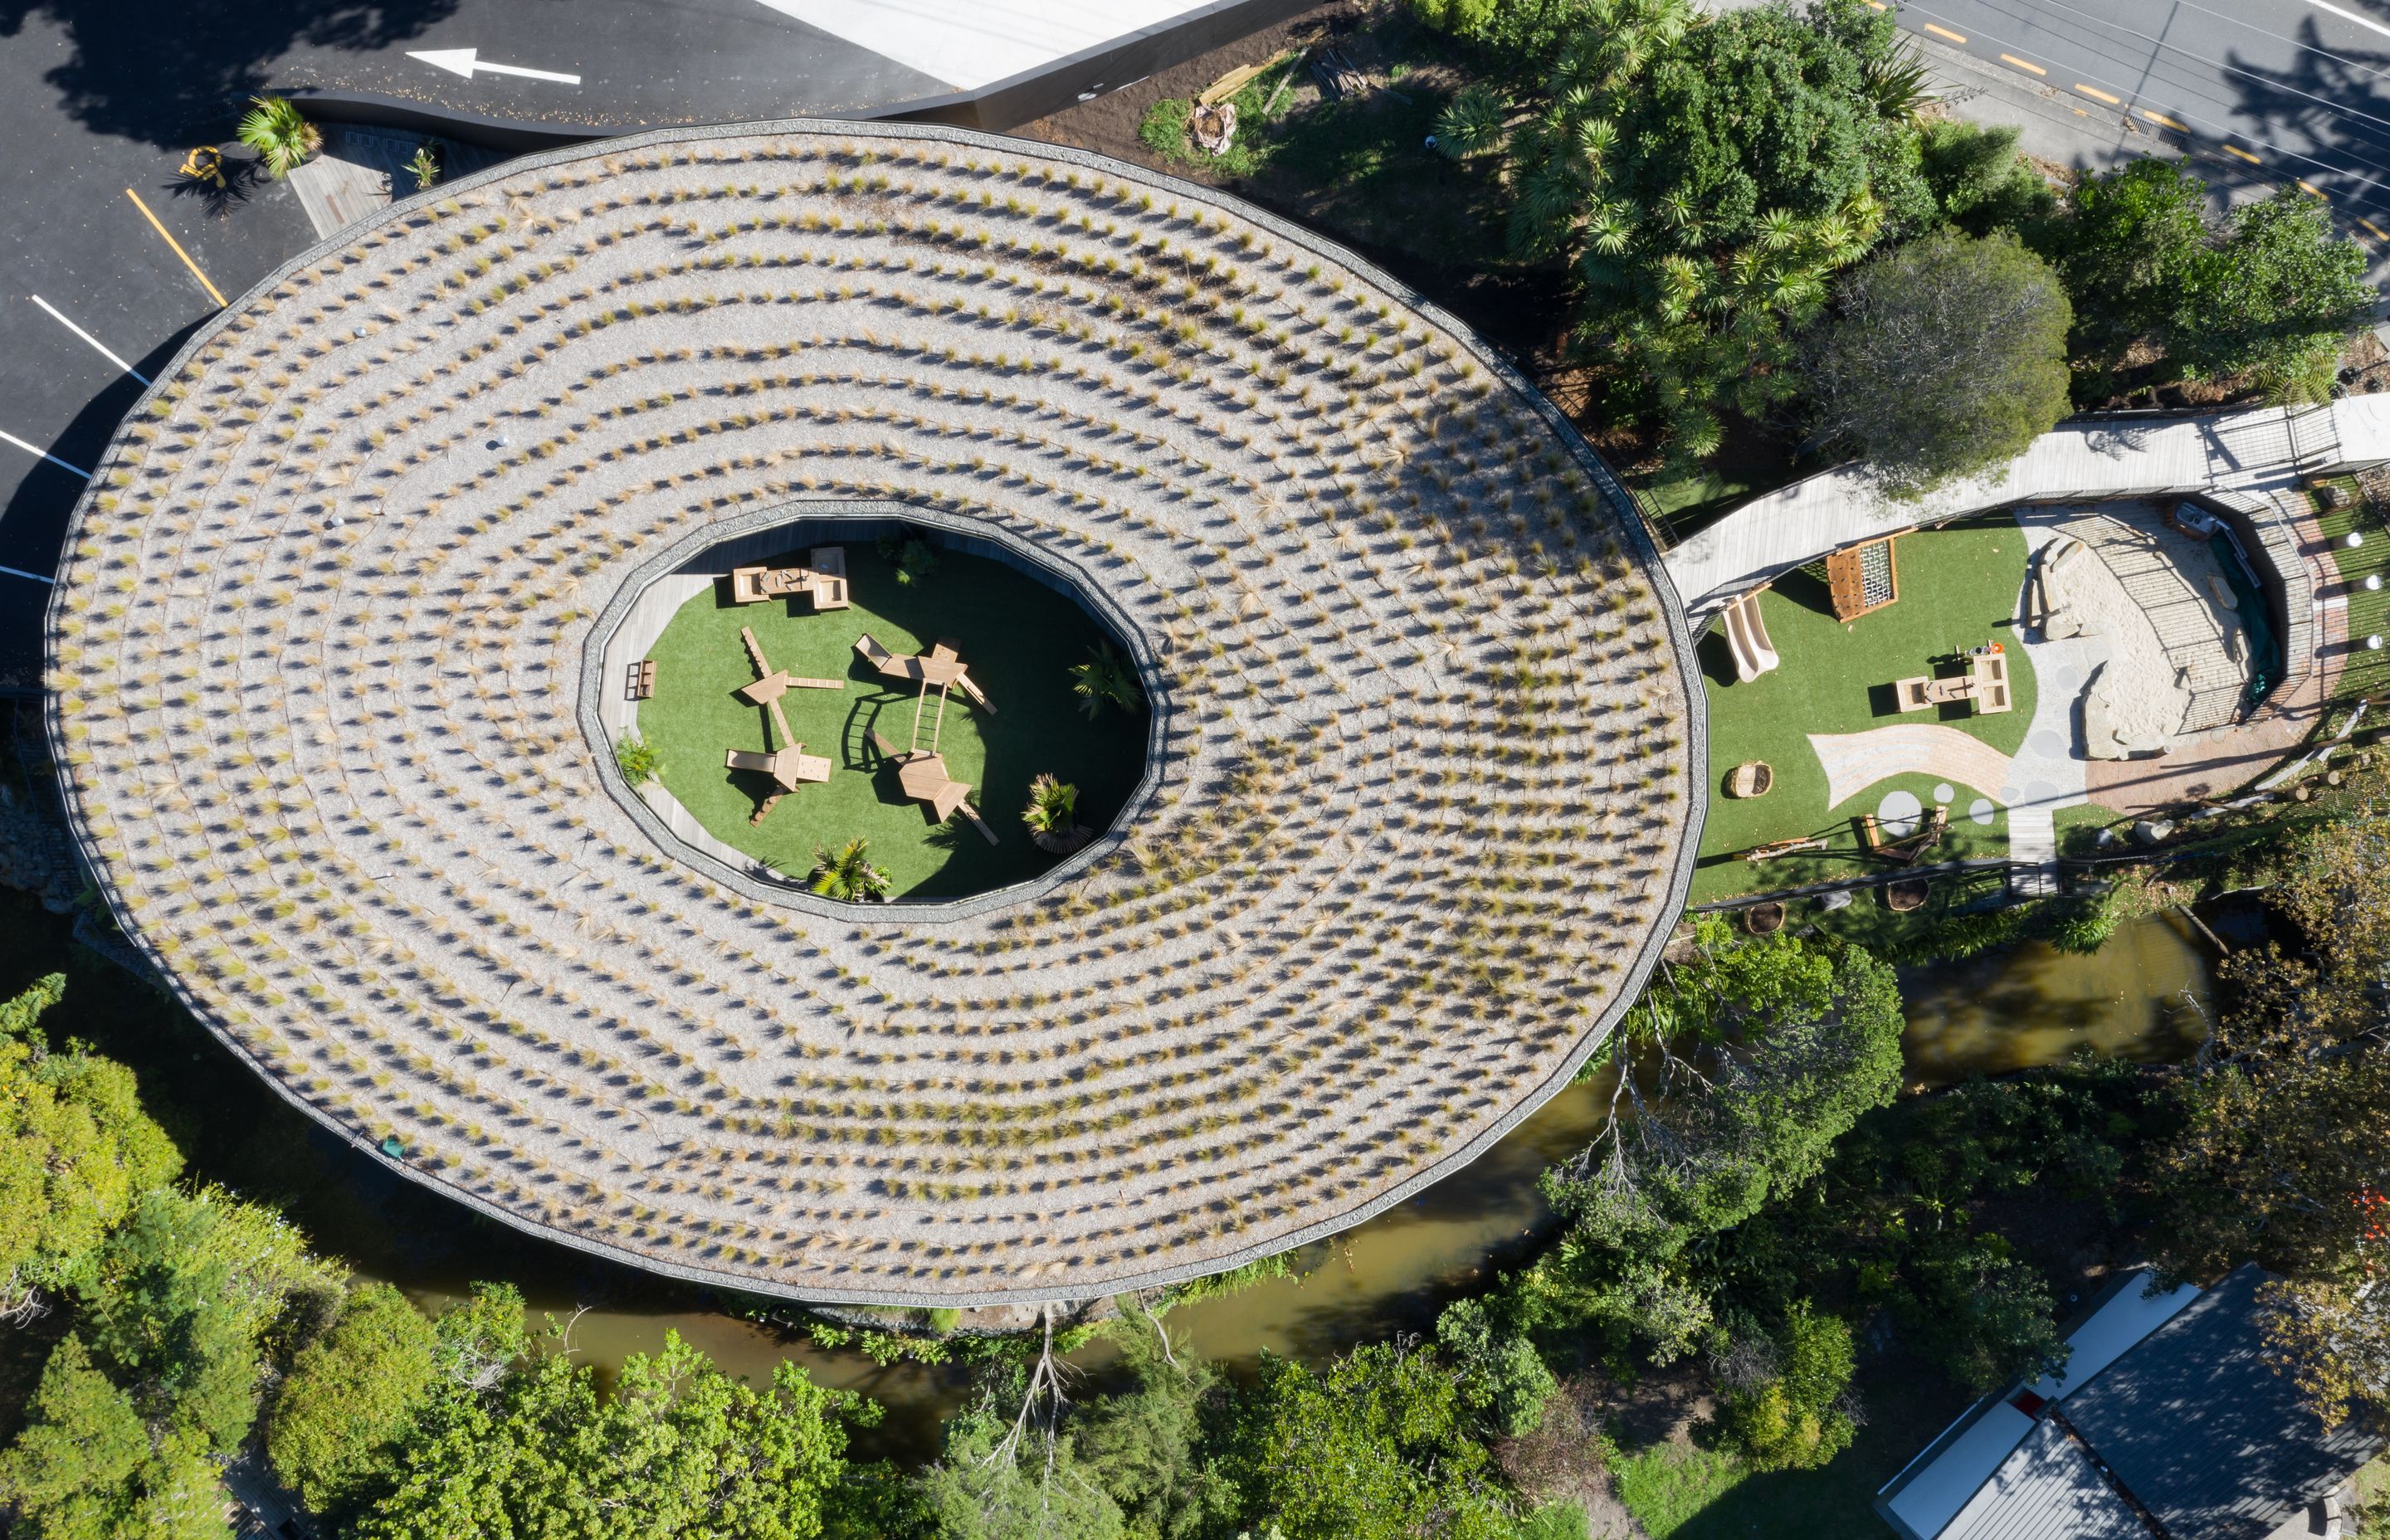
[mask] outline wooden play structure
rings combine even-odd
[[[772,668],[751,627],[741,627],[740,635],[759,680],[739,690],[740,698],[768,710],[767,751],[761,753],[735,749],[726,751],[726,768],[769,775],[780,789],[769,795],[751,816],[751,824],[760,824],[783,795],[804,784],[828,782],[833,767],[828,757],[805,754],[786,719],[779,699],[790,688],[843,689],[842,680],[799,677]],[[770,746],[775,728],[780,746],[776,750]]]
[[[1947,678],[1911,676],[1895,682],[1897,710],[1906,712],[1945,704],[1969,703],[1977,714],[1998,714],[2011,711],[2013,705],[2007,668],[2007,659],[2001,644],[1993,641],[1971,653],[1967,674]]]
[[[1747,593],[1728,603],[1722,614],[1722,623],[1739,681],[1747,683],[1778,667],[1780,661],[1765,627],[1758,602],[1762,589]]]
[[[625,687],[627,699],[642,700],[653,698],[657,674],[657,664],[653,659],[645,659],[627,665]]]
[[[1898,597],[1895,542],[1898,533],[1834,552],[1826,558],[1827,581],[1833,615],[1838,622],[1847,622],[1895,602]]]
[[[843,546],[813,547],[803,565],[781,568],[756,566],[737,568],[731,572],[733,603],[742,606],[804,594],[809,597],[816,612],[850,608]]]
[[[1742,853],[1741,858],[1752,864],[1805,851],[1825,849],[1829,842],[1828,836],[1816,835],[1781,840],[1754,847]]]
[[[1924,827],[1912,834],[1893,840],[1884,839],[1874,815],[1864,815],[1858,819],[1862,843],[1870,853],[1903,865],[1914,865],[1941,841],[1948,828],[1948,809],[1937,805],[1931,812]]]
[[[876,732],[871,734],[873,748],[897,770],[900,786],[907,796],[928,805],[934,821],[941,823],[958,813],[992,845],[997,843],[997,835],[968,800],[970,787],[952,778],[941,755],[933,751],[916,749],[900,752],[891,741]]]
[[[994,715],[996,711],[958,657],[959,643],[951,638],[940,638],[928,655],[893,655],[867,632],[854,642],[854,648],[880,674],[920,686],[925,694],[928,687],[935,684],[941,691],[941,715],[946,688],[959,688],[975,705]]]

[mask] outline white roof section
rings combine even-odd
[[[2009,1404],[2024,1389],[2048,1401],[2062,1401],[2197,1298],[2201,1291],[2187,1284],[2150,1296],[2150,1272],[2141,1268],[2113,1281],[2091,1309],[2067,1334],[2070,1360],[2062,1371],[2001,1392],[1973,1408],[1889,1483],[1878,1506],[1895,1525],[1920,1540],[1985,1540],[1993,1533],[1963,1519],[2017,1481],[2051,1483],[2052,1500],[2072,1476],[2055,1456],[2033,1456],[2023,1476],[2002,1468],[2027,1440],[2053,1431]],[[2105,1533],[2087,1521],[2085,1535]]]
[[[772,9],[935,78],[956,90],[973,90],[1042,68],[1125,36],[1208,7],[1211,0],[761,0]]]

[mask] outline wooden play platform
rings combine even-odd
[[[736,568],[731,572],[733,603],[742,606],[805,594],[816,612],[850,608],[844,546],[813,547],[804,565],[778,568],[757,566]]]
[[[1979,714],[1998,714],[2012,710],[2006,655],[1999,643],[1992,643],[1972,655],[1967,674],[1947,678],[1914,676],[1895,681],[1895,689],[1899,712],[1908,712],[1944,704],[1970,703]]]

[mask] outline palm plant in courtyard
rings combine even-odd
[[[859,903],[886,900],[893,883],[887,869],[872,865],[867,857],[867,841],[860,838],[850,841],[834,852],[816,846],[810,879],[813,892],[846,902]]]
[[[617,764],[626,781],[635,789],[657,777],[661,769],[660,756],[654,747],[635,735],[628,735],[615,742],[614,751]]]
[[[282,179],[321,148],[321,132],[302,117],[294,104],[283,97],[254,96],[252,109],[240,120],[237,130],[239,140],[259,151],[270,177]]]
[[[1142,706],[1142,695],[1128,659],[1107,641],[1094,648],[1087,661],[1073,666],[1073,691],[1082,698],[1082,712],[1092,720],[1107,702],[1132,712]]]
[[[1058,782],[1050,774],[1040,774],[1031,781],[1029,802],[1022,814],[1023,822],[1032,831],[1034,844],[1051,853],[1066,853],[1083,845],[1092,833],[1075,820],[1075,802],[1079,789],[1073,784]]]

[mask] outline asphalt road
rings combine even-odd
[[[1895,8],[1902,26],[2000,71],[2081,115],[2190,150],[2233,177],[2255,186],[2295,185],[2327,200],[2344,227],[2380,253],[2390,245],[2390,7],[2383,0],[1904,0]]]

